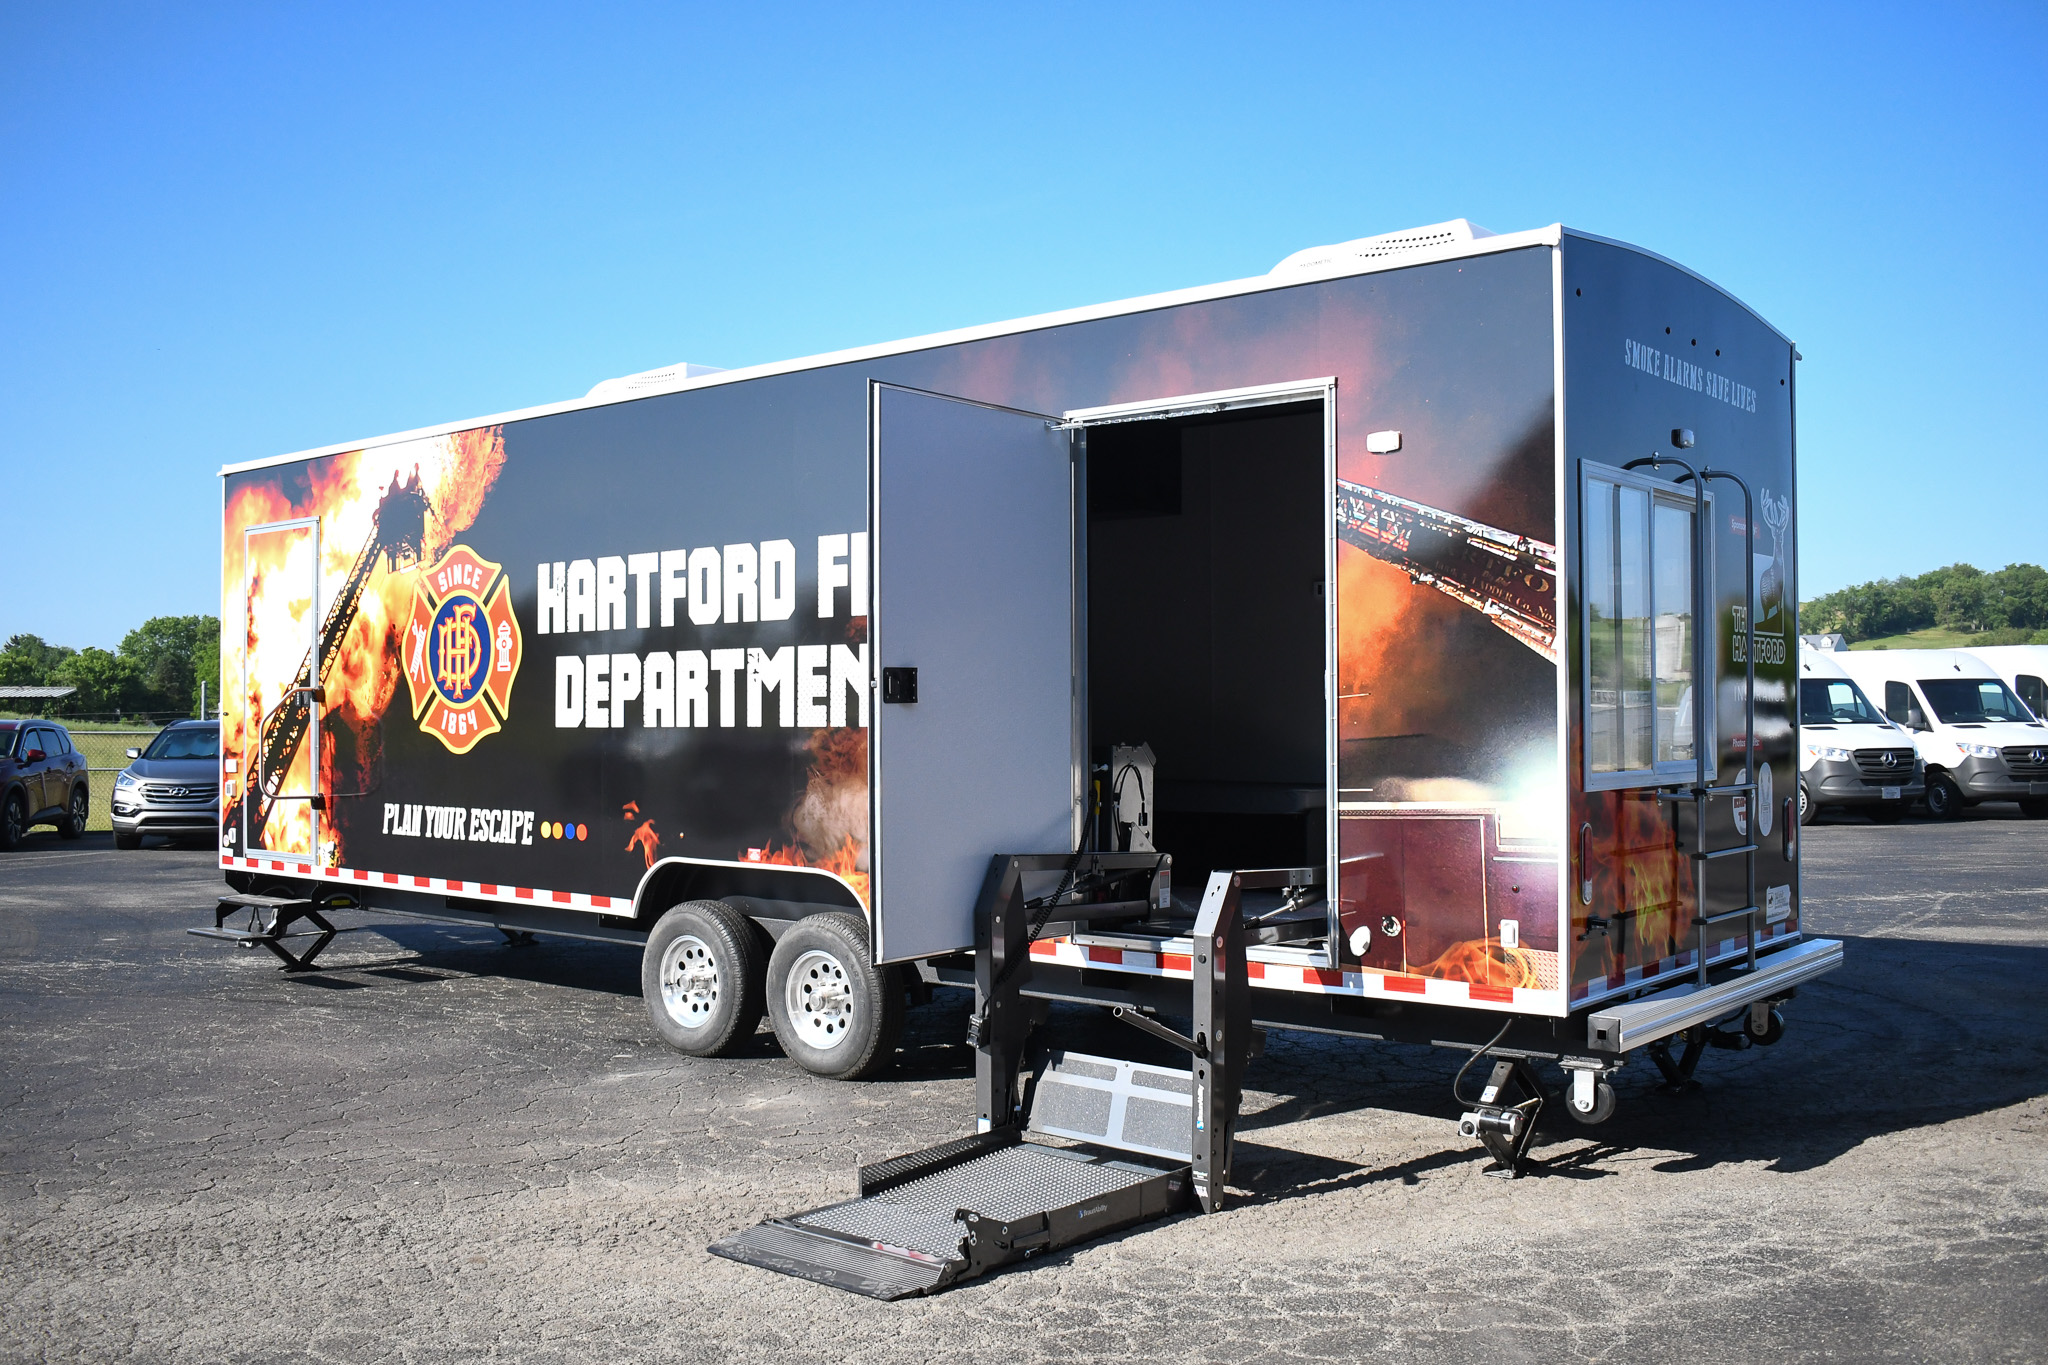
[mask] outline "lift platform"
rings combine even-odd
[[[1182,1035],[1141,1006],[1117,1005],[1116,1017],[1190,1055],[1188,1070],[1058,1050],[1041,1052],[1020,1100],[1017,1088],[1031,1031],[1032,999],[1054,998],[1031,989],[1029,947],[1037,938],[1143,912],[1148,900],[1109,892],[1094,901],[1068,900],[1069,887],[1157,876],[1162,861],[1155,855],[1087,854],[1088,873],[1080,877],[1074,855],[996,857],[977,907],[976,1007],[969,1036],[977,1051],[978,1132],[936,1147],[860,1168],[859,1197],[749,1227],[709,1247],[712,1254],[881,1299],[932,1293],[995,1269],[1198,1206],[1211,1213],[1224,1207],[1242,1078],[1253,1040],[1241,897],[1245,890],[1315,885],[1318,869],[1216,872],[1208,883],[1193,931],[1192,1034]],[[1027,877],[1062,872],[1059,890],[1033,901],[1024,895]]]

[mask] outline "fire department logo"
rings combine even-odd
[[[465,753],[484,737],[502,728],[521,657],[522,637],[510,603],[509,589],[500,565],[482,559],[465,545],[452,546],[436,564],[419,572],[405,635],[403,656],[413,715],[422,730],[437,737],[452,753]]]

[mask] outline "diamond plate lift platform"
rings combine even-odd
[[[979,1132],[933,1148],[860,1168],[859,1197],[743,1229],[708,1248],[719,1256],[885,1300],[932,1293],[1006,1265],[1197,1206],[1209,1213],[1223,1208],[1244,1069],[1253,1043],[1241,895],[1245,890],[1316,885],[1321,874],[1314,868],[1214,873],[1207,885],[1193,933],[1190,1037],[1123,1003],[1116,1016],[1190,1054],[1189,1070],[1060,1051],[1047,1053],[1019,1103],[1018,1086],[1036,1001],[1059,997],[1031,990],[1030,942],[1079,931],[1089,923],[1140,916],[1153,901],[1103,889],[1162,876],[1163,860],[1154,854],[997,856],[977,905],[976,1006],[969,1037],[975,1047]],[[1060,889],[1034,902],[1025,898],[1026,874],[1062,873]],[[1092,886],[1109,899],[1067,901],[1067,887]],[[1030,1141],[1030,1133],[1079,1142],[1071,1148]]]

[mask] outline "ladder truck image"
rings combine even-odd
[[[1792,343],[1727,292],[1649,251],[1560,226],[1496,235],[1462,221],[1301,252],[1254,278],[744,370],[681,365],[602,383],[581,399],[224,469],[224,619],[250,623],[222,660],[245,683],[224,718],[223,895],[204,933],[316,971],[340,910],[616,943],[639,951],[650,1028],[686,1056],[734,1055],[766,1024],[788,1059],[815,1075],[855,1081],[887,1073],[906,1012],[948,989],[969,995],[975,1110],[928,1148],[862,1168],[859,1196],[734,1231],[712,1253],[883,1299],[924,1293],[1120,1228],[1233,1199],[1232,1148],[1246,1072],[1274,1028],[1456,1050],[1468,1059],[1446,1115],[1504,1177],[1538,1171],[1538,1126],[1607,1119],[1619,1069],[1643,1057],[1669,1087],[1690,1087],[1709,1051],[1779,1044],[1801,986],[1842,965],[1842,945],[1803,930],[1797,817],[1796,584]],[[1098,1052],[1054,1046],[1047,1011],[1077,1004],[1105,1011]],[[326,754],[379,756],[376,781],[337,781]],[[322,563],[320,537],[363,546],[350,565]]]
[[[422,546],[429,506],[415,475],[411,482],[394,481],[375,512],[371,530],[320,627],[319,634],[278,703],[263,717],[257,744],[256,781],[229,807],[222,828],[231,834],[246,834],[250,846],[255,846],[266,828],[285,782],[313,725],[314,711],[342,641],[354,623],[372,573],[382,561],[395,571],[416,562]]]

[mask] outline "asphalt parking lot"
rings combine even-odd
[[[1558,1122],[1539,1144],[1540,1172],[1515,1183],[1480,1176],[1481,1157],[1455,1134],[1448,1054],[1280,1034],[1253,1068],[1238,1173],[1250,1197],[1227,1214],[1157,1224],[926,1300],[882,1304],[706,1256],[704,1244],[742,1225],[851,1194],[854,1166],[967,1131],[972,1081],[958,997],[915,1011],[899,1071],[865,1086],[817,1081],[782,1058],[765,1031],[743,1058],[693,1062],[662,1050],[643,1019],[633,952],[568,942],[516,948],[471,930],[391,923],[341,939],[315,975],[286,976],[269,957],[190,937],[219,884],[208,853],[33,837],[0,875],[0,1360],[333,1361],[1543,1360],[2043,1360],[2048,1353],[2048,826],[1989,806],[1956,825],[1825,822],[1806,831],[1807,929],[1848,939],[1848,966],[1800,993],[1780,1046],[1706,1056],[1700,1091],[1665,1097],[1645,1059],[1622,1073],[1620,1113],[1598,1130]]]

